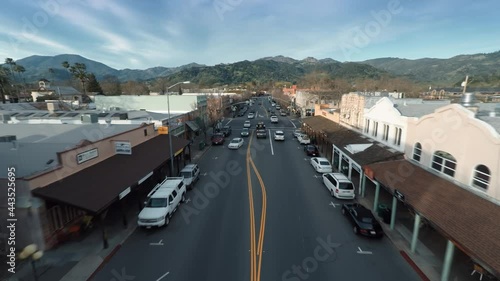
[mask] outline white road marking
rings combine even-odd
[[[290,121],[294,127],[294,128],[298,128],[296,126],[292,121],[291,119]]]
[[[356,252],[359,254],[372,254],[372,252],[370,251],[363,251],[359,246],[358,249],[359,251]]]
[[[187,203],[191,201],[191,199],[190,198],[186,199],[186,202],[184,203]]]
[[[226,126],[234,119],[231,118],[226,124],[225,126]]]
[[[200,175],[206,176],[209,174],[206,172]]]
[[[308,158],[304,158],[304,161],[308,161],[309,159]]]
[[[270,141],[271,151],[272,155],[274,155],[274,153],[272,141],[271,131],[269,128],[268,132],[269,130],[269,143]]]
[[[165,274],[156,280],[157,281],[161,280],[162,279],[168,275],[169,273],[170,272],[166,272]]]
[[[155,246],[161,246],[165,245],[161,242],[164,240],[159,240],[161,241],[157,242],[150,243],[150,245]]]
[[[338,205],[332,202],[328,205],[334,206],[332,207],[336,208],[336,205]]]
[[[218,157],[213,157],[214,160],[218,159]]]
[[[322,176],[314,175],[315,178],[320,178]]]

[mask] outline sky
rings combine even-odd
[[[489,53],[500,50],[500,1],[496,0],[268,0],[42,0],[4,0],[0,12],[0,58],[12,58],[16,60],[33,55],[77,54],[117,69],[145,69],[158,66],[173,67],[195,62],[200,64],[213,65],[280,55],[298,59],[313,57],[318,59],[331,58],[340,61],[360,61],[384,57],[395,57],[413,59],[428,57],[435,58],[448,58],[462,54]]]

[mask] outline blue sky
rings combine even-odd
[[[497,14],[500,9],[500,1],[496,0],[337,0],[165,0],[4,0],[0,14],[0,58],[12,57],[16,60],[32,55],[78,54],[117,69],[144,69],[157,66],[173,67],[193,62],[209,65],[256,59],[268,56],[282,55],[298,59],[309,57],[330,58],[341,61],[358,61],[382,57],[396,57],[412,59],[427,57],[446,58],[461,54],[486,53],[500,50],[500,21]]]

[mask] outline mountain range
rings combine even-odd
[[[316,72],[326,73],[336,78],[350,79],[365,78],[377,79],[383,76],[402,77],[407,78],[417,83],[431,85],[437,87],[453,87],[460,86],[466,75],[470,76],[471,85],[483,87],[500,87],[500,51],[486,54],[461,55],[446,59],[425,58],[412,60],[397,58],[381,58],[357,62],[340,62],[330,58],[318,59],[311,57],[299,60],[283,56],[266,57],[253,61],[248,60],[227,64],[221,64],[210,66],[194,63],[176,67],[164,67],[160,66],[142,70],[136,69],[127,69],[117,70],[99,62],[88,59],[78,55],[66,54],[51,56],[32,56],[17,60],[17,64],[24,66],[25,70],[23,76],[26,82],[33,82],[43,78],[54,81],[69,79],[69,72],[61,66],[63,60],[72,64],[76,62],[84,63],[87,67],[87,71],[94,73],[98,80],[110,75],[116,77],[123,82],[131,80],[144,81],[167,76],[172,79],[181,80],[189,80],[195,83],[206,85],[213,85],[236,84],[250,82],[284,81],[294,82],[308,74]]]

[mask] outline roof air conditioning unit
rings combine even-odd
[[[98,115],[96,114],[85,114],[81,115],[81,122],[87,124],[94,123],[98,123]]]
[[[0,123],[9,123],[7,122],[11,121],[11,117],[10,114],[2,113],[4,114],[0,114]]]

